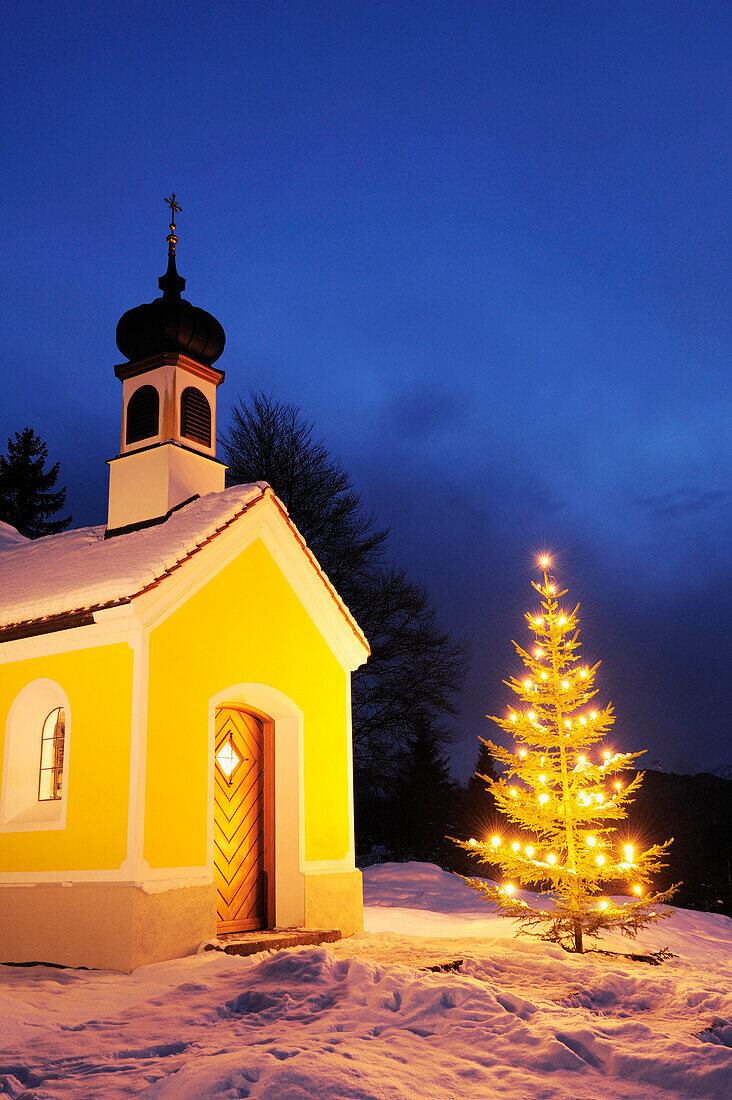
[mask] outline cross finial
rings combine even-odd
[[[172,192],[170,196],[166,197],[164,201],[170,208],[171,215],[170,232],[166,239],[169,246],[169,255],[175,255],[176,247],[178,240],[175,232],[176,228],[175,221],[175,214],[182,212],[182,207],[177,203],[175,192]]]

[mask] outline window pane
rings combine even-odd
[[[53,779],[53,772],[50,770],[42,770],[40,775],[39,800],[50,800],[55,797]]]
[[[39,801],[57,800],[62,796],[65,725],[65,713],[63,707],[57,707],[49,713],[44,721],[41,733],[38,794]]]
[[[54,708],[46,718],[43,726],[42,737],[44,740],[53,738],[57,722],[59,717],[63,712],[63,708]]]
[[[42,743],[41,758],[41,762],[40,766],[42,770],[54,767],[54,744],[52,739],[44,739]]]

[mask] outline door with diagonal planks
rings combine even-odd
[[[250,713],[234,707],[220,707],[216,712],[215,781],[214,808],[214,868],[217,887],[217,930],[224,933],[263,928],[266,922],[264,859],[264,733],[262,723]]]

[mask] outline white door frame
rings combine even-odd
[[[275,848],[274,854],[275,884],[274,888],[275,924],[278,928],[303,927],[305,918],[304,850],[303,712],[287,696],[270,686],[254,683],[240,683],[226,688],[209,699],[209,740],[207,862],[212,876],[214,856],[214,815],[215,719],[217,707],[228,705],[251,711],[263,721],[265,738],[271,737],[274,745],[274,826]]]

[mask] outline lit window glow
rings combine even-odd
[[[216,760],[223,773],[229,778],[237,766],[240,761],[240,758],[233,748],[231,741],[227,741],[221,747],[216,755]]]

